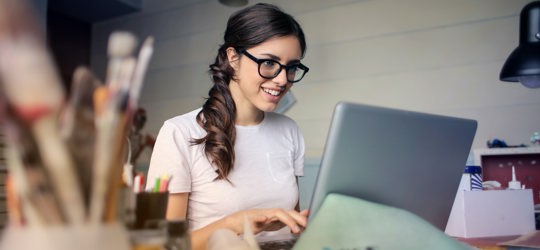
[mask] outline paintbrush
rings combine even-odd
[[[1,73],[5,76],[6,94],[15,110],[15,115],[25,124],[35,141],[41,159],[51,180],[62,207],[66,212],[68,221],[72,223],[83,223],[85,213],[81,197],[80,187],[76,179],[74,171],[74,165],[66,147],[58,132],[57,118],[62,99],[62,93],[47,56],[44,52],[37,49],[34,44],[22,41],[12,49],[17,52],[17,59],[12,59],[9,67],[0,67],[7,69]],[[4,54],[4,50],[0,49],[0,54]],[[40,93],[39,96],[29,93]],[[25,73],[33,70],[33,74]]]
[[[137,39],[132,33],[124,31],[116,31],[111,34],[109,38],[107,51],[109,59],[107,67],[106,79],[106,83],[112,91],[116,91],[120,89],[126,83],[122,82],[125,78],[125,76],[121,75],[126,73],[125,61],[132,57],[133,52],[137,43]],[[128,78],[131,79],[131,76]]]
[[[136,42],[134,36],[128,33],[122,32],[111,34],[109,42],[108,53],[110,58],[108,67],[106,89],[101,88],[96,91],[94,102],[97,111],[96,116],[96,130],[97,132],[93,172],[94,170],[90,208],[90,221],[96,223],[101,222],[106,216],[108,221],[115,221],[115,215],[109,216],[104,215],[110,213],[110,209],[105,208],[111,206],[116,207],[116,200],[118,189],[117,182],[117,178],[121,178],[121,162],[122,148],[124,144],[126,123],[124,115],[127,103],[128,94],[127,90],[135,67],[135,61],[130,55]]]
[[[3,104],[3,110],[7,112],[0,112],[0,117],[3,122],[2,126],[6,141],[6,145],[5,154],[10,175],[14,180],[12,191],[17,191],[17,194],[8,194],[9,196],[20,198],[24,215],[27,224],[31,226],[40,226],[54,224],[58,225],[65,222],[62,213],[50,182],[49,181],[42,163],[34,141],[28,132],[29,130],[24,128],[25,124],[20,122],[16,122],[17,118],[9,114],[9,109]],[[17,215],[17,211],[8,211],[11,215],[11,212]]]
[[[101,223],[102,221],[106,195],[110,176],[109,170],[112,166],[112,161],[113,155],[112,146],[114,142],[114,131],[110,128],[119,121],[110,106],[114,106],[110,102],[110,93],[106,87],[100,87],[94,91],[94,102],[96,113],[95,125],[96,127],[96,138],[94,152],[93,171],[91,191],[89,213],[89,219],[91,223]]]
[[[125,147],[125,143],[119,143],[128,135],[132,120],[133,112],[137,108],[137,104],[142,87],[145,74],[151,57],[153,53],[153,46],[154,40],[151,36],[145,39],[145,40],[139,52],[135,67],[129,82],[123,82],[129,84],[121,84],[121,92],[127,94],[126,105],[123,109],[122,121],[117,128],[117,137],[116,152],[115,166],[119,166],[123,165],[122,159],[121,157]],[[110,187],[107,198],[107,207],[105,213],[105,221],[112,221],[116,219],[118,193],[120,188],[124,185],[130,186],[133,176],[132,167],[123,168],[117,167],[112,170],[113,177],[111,180]],[[123,176],[125,176],[129,179],[123,182]],[[130,158],[128,157],[128,165],[129,163]]]
[[[16,194],[11,193],[7,193],[7,197],[13,197],[7,202],[15,200],[14,198],[21,201],[17,203],[22,207],[12,207],[8,207],[8,212],[10,216],[19,217],[14,220],[21,224],[26,223],[31,226],[43,226],[46,224],[44,216],[38,212],[39,210],[35,203],[30,201],[31,191],[35,187],[34,183],[28,183],[24,164],[22,162],[21,155],[15,142],[14,134],[9,131],[9,125],[4,122],[4,127],[3,131],[6,136],[6,147],[4,153],[6,157],[6,161],[10,177],[13,181],[10,191],[16,191]],[[15,216],[20,210],[24,215]]]
[[[61,125],[60,132],[68,147],[69,151],[77,165],[77,175],[83,194],[83,199],[85,203],[85,208],[89,207],[91,181],[95,142],[95,135],[93,95],[95,89],[102,85],[102,84],[87,67],[80,66],[74,71],[69,99],[63,110],[61,117]]]
[[[53,65],[52,60],[46,49],[43,37],[39,35],[38,29],[27,20],[22,21],[21,16],[31,19],[32,15],[18,1],[10,0],[4,0],[0,13],[1,18],[0,25],[0,73],[3,82],[4,92],[9,104],[13,107],[15,116],[24,124],[39,150],[39,156],[56,194],[62,210],[66,212],[66,218],[68,223],[78,224],[84,222],[84,208],[79,187],[74,171],[74,165],[58,131],[57,117],[63,101],[64,94],[56,70]],[[19,25],[18,20],[24,23]]]
[[[26,1],[22,0],[0,0],[0,34],[5,34],[5,37],[9,37],[22,36],[26,34],[31,34],[35,37],[44,40],[45,34],[43,33],[44,29],[42,29],[40,23],[36,19],[34,10],[30,7]]]
[[[119,118],[118,123],[114,129],[116,131],[114,140],[113,149],[114,154],[112,161],[113,165],[110,170],[111,177],[107,194],[104,217],[105,221],[110,222],[117,220],[119,192],[125,183],[122,180],[123,168],[123,154],[126,145],[124,142],[127,137],[128,129],[131,123],[131,113],[129,107],[129,89],[136,64],[135,58],[127,58],[124,62],[121,68],[122,71],[120,79],[121,87],[116,100],[119,101],[118,112]]]
[[[153,37],[147,37],[144,42],[139,53],[137,61],[137,65],[134,74],[131,86],[130,85],[129,102],[129,106],[132,111],[136,110],[141,90],[143,85],[143,81],[148,67],[148,65],[153,53],[153,49],[154,39]]]

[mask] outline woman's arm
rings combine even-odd
[[[187,208],[189,193],[177,193],[173,194],[169,194],[168,207],[167,205],[166,218],[167,220],[186,219],[187,213]],[[224,225],[223,220],[219,220],[205,227],[195,231],[191,232],[191,249],[195,250],[202,249],[206,249],[206,243],[210,235],[216,230],[220,228],[226,228],[226,225]]]
[[[307,209],[301,212],[295,211],[288,211],[277,208],[271,209],[251,209],[234,213],[212,223],[200,229],[191,232],[191,246],[193,250],[202,250],[206,249],[206,243],[211,234],[218,229],[224,228],[229,229],[239,234],[243,234],[244,213],[251,222],[254,234],[263,231],[268,231],[277,230],[287,225],[293,233],[300,233],[307,222]],[[180,219],[185,219],[186,216],[189,193],[177,193],[175,194],[170,194],[168,204],[166,216],[167,220]]]
[[[173,194],[169,194],[166,215],[166,220],[186,219],[187,211],[187,206],[189,193],[175,193]]]

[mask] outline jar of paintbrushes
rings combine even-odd
[[[125,207],[124,200],[120,198],[121,190],[133,184],[133,176],[123,175],[123,155],[126,137],[133,113],[136,109],[145,73],[153,51],[153,38],[149,37],[143,41],[139,51],[134,50],[139,44],[137,37],[128,32],[114,31],[109,38],[107,51],[109,60],[105,79],[98,79],[89,68],[80,66],[74,71],[69,94],[66,93],[47,47],[45,38],[27,2],[23,0],[1,0],[0,5],[0,93],[0,122],[6,145],[5,154],[9,178],[8,194],[9,222],[0,242],[0,249],[43,249],[47,250],[78,249],[105,249],[126,250],[132,248],[131,238],[119,212],[119,207]]]

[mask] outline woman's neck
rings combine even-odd
[[[255,105],[243,96],[242,92],[239,87],[237,82],[233,80],[230,82],[229,86],[233,100],[234,100],[236,108],[236,115],[235,124],[242,126],[252,126],[260,124],[264,118],[264,112],[256,107]]]
[[[235,125],[246,126],[252,126],[260,124],[264,118],[264,112],[254,107],[250,108],[246,107],[242,107],[238,106],[237,105]]]

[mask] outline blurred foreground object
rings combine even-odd
[[[80,188],[76,180],[75,165],[59,133],[58,115],[61,111],[64,100],[64,94],[61,83],[46,47],[43,36],[37,27],[30,8],[23,1],[11,0],[0,0],[0,72],[4,102],[2,113],[7,146],[6,153],[9,174],[14,176],[14,188],[21,197],[22,210],[27,218],[26,222],[31,225],[58,224],[62,223],[79,224],[84,223],[85,213]],[[51,214],[43,214],[46,210]]]
[[[137,44],[136,36],[128,32],[113,32],[110,37],[108,50],[109,60],[106,80],[104,84],[87,68],[81,66],[74,71],[71,93],[66,96],[56,68],[47,49],[44,37],[37,25],[30,7],[24,0],[0,0],[0,118],[6,139],[6,155],[11,184],[9,190],[14,212],[21,211],[22,219],[11,218],[8,229],[17,227],[37,229],[52,226],[66,226],[76,228],[83,228],[89,225],[99,230],[99,225],[117,223],[118,192],[122,185],[122,153],[125,138],[129,131],[147,67],[153,51],[153,38],[149,37],[144,42],[137,57],[132,54]]]

